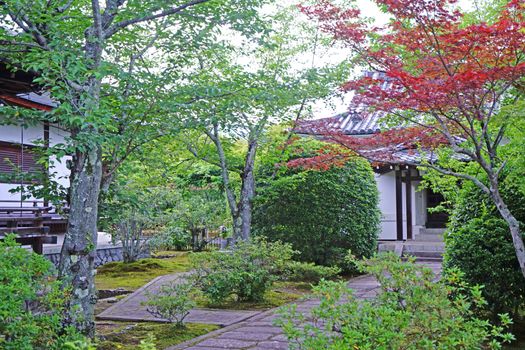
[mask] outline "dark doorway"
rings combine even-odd
[[[449,217],[448,213],[441,211],[436,212],[428,209],[434,208],[441,204],[444,200],[444,198],[440,193],[436,193],[429,189],[427,189],[427,215],[426,228],[445,228],[448,221],[448,217]]]

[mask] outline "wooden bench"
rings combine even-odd
[[[48,213],[53,207],[34,207],[0,207],[0,240],[4,238],[6,234],[13,233],[17,235],[16,241],[23,245],[31,245],[35,253],[39,254],[43,254],[43,244],[46,243],[56,244],[57,240],[57,236],[49,236],[50,229],[49,226],[44,226],[44,220],[51,220],[54,215]]]

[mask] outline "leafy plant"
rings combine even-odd
[[[148,337],[145,339],[140,341],[139,348],[139,350],[156,350],[157,348],[155,345],[155,340],[156,342],[155,336],[152,334],[148,334]]]
[[[63,313],[70,290],[61,290],[59,281],[55,281],[51,262],[41,256],[28,251],[17,244],[13,235],[9,235],[0,244],[0,348],[8,350],[57,349],[63,349],[74,344],[86,344],[78,349],[89,349],[88,342],[71,328],[62,328]]]
[[[196,305],[191,296],[192,294],[193,284],[186,282],[181,283],[176,281],[169,284],[162,285],[158,293],[148,295],[148,300],[145,304],[149,313],[156,317],[165,319],[173,323],[178,327],[184,327],[184,320],[190,312]]]
[[[341,167],[330,167],[323,171],[303,171],[296,169],[291,169],[274,180],[270,180],[260,191],[254,205],[254,230],[256,234],[265,236],[272,241],[280,240],[292,244],[293,248],[301,251],[299,258],[304,261],[313,262],[320,265],[338,266],[346,270],[348,265],[343,260],[349,248],[358,257],[369,257],[374,253],[379,225],[378,193],[372,170],[366,160],[354,158]]]
[[[334,277],[338,275],[342,270],[338,267],[333,267],[318,265],[313,264],[315,263],[310,263],[293,261],[288,264],[287,268],[288,272],[286,278],[291,281],[300,281],[311,282],[315,284],[324,279],[329,279]]]
[[[160,250],[183,250],[187,248],[191,243],[191,235],[187,231],[180,227],[175,225],[169,225],[163,230],[154,236],[150,241],[150,245],[153,249]]]
[[[149,249],[149,237],[144,236],[143,232],[146,225],[146,219],[135,216],[131,216],[119,222],[112,233],[112,239],[122,244],[123,252],[123,261],[127,263],[133,262],[142,256],[148,253]]]
[[[490,313],[492,318],[496,318],[499,313],[506,312],[515,314],[519,307],[525,304],[525,285],[516,256],[508,227],[499,214],[491,200],[480,190],[471,183],[465,182],[458,188],[456,184],[450,201],[454,204],[451,213],[451,219],[445,235],[445,246],[444,265],[446,269],[459,268],[465,275],[465,280],[470,283],[484,286],[482,293],[488,304],[482,310]],[[510,176],[509,171],[504,171],[501,176],[501,186],[500,191],[505,201],[509,203],[509,208],[520,222],[525,222],[525,196],[514,179],[521,171],[517,169],[511,169],[515,176]]]
[[[263,299],[264,294],[278,275],[282,275],[295,252],[289,244],[284,244],[280,242],[270,243],[260,238],[254,238],[252,242],[237,242],[231,251],[217,251],[190,256],[195,270],[193,277],[197,286],[212,303],[220,303],[233,296],[239,301],[257,301]]]
[[[465,279],[472,283],[483,285],[482,293],[488,304],[483,309],[489,312],[495,318],[499,313],[506,312],[516,314],[520,307],[525,304],[525,287],[510,235],[508,233],[508,226],[501,218],[483,217],[472,219],[462,226],[449,231],[446,240],[445,266],[459,268],[465,275]]]
[[[496,326],[475,316],[473,309],[486,303],[482,296],[480,287],[472,287],[455,277],[455,284],[435,280],[435,276],[429,268],[414,264],[414,261],[403,262],[393,254],[385,254],[357,263],[360,269],[375,276],[380,284],[380,291],[376,298],[371,300],[358,300],[351,290],[342,282],[322,281],[314,290],[314,296],[320,299],[320,304],[312,309],[311,316],[298,312],[296,304],[282,309],[277,324],[282,326],[292,349],[368,349],[381,350],[404,349],[424,350],[431,349],[501,349],[501,343],[510,342],[514,337],[505,330],[512,322],[507,314],[500,315],[500,325]]]

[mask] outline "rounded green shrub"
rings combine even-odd
[[[379,226],[378,192],[372,169],[366,160],[355,158],[342,167],[333,167],[325,171],[291,169],[264,186],[260,186],[259,194],[254,203],[254,233],[265,236],[272,241],[290,242],[294,249],[300,251],[300,260],[321,265],[345,267],[344,259],[349,249],[357,257],[368,257],[374,254]]]
[[[265,292],[269,289],[273,282],[285,271],[292,260],[294,252],[289,244],[284,244],[280,242],[269,242],[260,238],[255,238],[248,242],[240,241],[229,251],[215,251],[191,255],[190,257],[194,270],[192,276],[194,284],[212,304],[220,304],[226,302],[229,298],[234,297],[236,301],[258,301],[263,300]]]
[[[447,240],[447,266],[455,266],[465,273],[465,277],[468,282],[483,285],[483,294],[488,303],[489,310],[494,315],[504,312],[512,312],[525,302],[525,282],[521,273],[507,225],[505,221],[499,218],[482,217],[472,219],[465,225],[449,233]]]
[[[444,269],[457,268],[465,274],[466,281],[474,285],[483,285],[482,293],[488,303],[486,310],[494,316],[501,312],[515,313],[520,306],[525,305],[525,281],[521,273],[507,223],[501,217],[488,197],[472,184],[466,182],[461,189],[453,209],[451,220],[445,236],[445,244]],[[525,220],[525,197],[510,183],[504,182],[501,192],[513,213],[521,223]]]

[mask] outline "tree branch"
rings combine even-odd
[[[472,181],[479,188],[486,194],[490,196],[491,194],[489,188],[478,179],[475,177],[467,174],[455,172],[453,171],[444,169],[439,167],[432,164],[417,164],[418,166],[425,167],[432,169],[442,174]]]
[[[193,0],[186,3],[176,7],[168,9],[158,13],[123,21],[118,22],[106,29],[104,34],[104,38],[109,38],[113,35],[119,30],[131,25],[152,20],[159,18],[164,17],[175,14],[181,12],[186,9],[199,4],[211,1],[212,0]]]
[[[37,43],[30,43],[14,41],[4,40],[0,40],[0,45],[7,45],[20,46],[24,46],[32,48],[37,48],[45,50],[47,50],[47,48],[45,47],[43,47]]]

